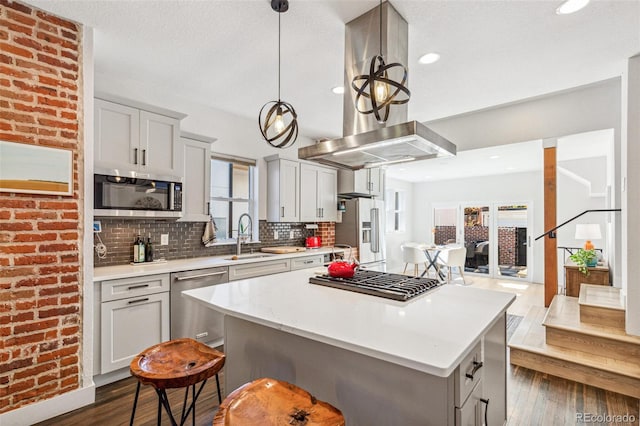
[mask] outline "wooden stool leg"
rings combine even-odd
[[[215,375],[217,390],[219,402],[220,405],[222,401],[221,394],[219,379],[218,374]]]
[[[133,407],[130,420],[130,426],[133,426],[134,419],[137,406],[137,402],[138,400],[141,383],[138,381],[137,385],[136,390]]]

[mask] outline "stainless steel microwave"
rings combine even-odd
[[[94,216],[141,217],[182,217],[182,199],[183,187],[182,183],[178,182],[132,177],[94,174]]]

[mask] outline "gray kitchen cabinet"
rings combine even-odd
[[[299,176],[300,162],[278,158],[278,155],[265,158],[267,165],[267,220],[270,222],[300,222],[299,201],[300,185]]]
[[[286,272],[290,271],[291,267],[291,258],[284,259],[272,260],[260,262],[246,263],[229,266],[229,281],[240,280],[260,276]]]
[[[179,124],[184,115],[163,110],[167,115],[140,109],[133,105],[96,98],[94,104],[94,161],[96,173],[110,174],[117,170],[124,175],[135,172],[141,175],[153,175],[166,178],[168,180],[183,176],[183,156],[179,136]]]
[[[214,139],[183,132],[181,139],[183,148],[184,166],[183,216],[177,221],[196,222],[209,221],[210,190],[211,170],[211,144],[216,140]]]
[[[317,255],[293,258],[291,260],[291,270],[307,269],[313,267],[322,267],[324,263],[324,256],[321,254]]]
[[[99,288],[100,306],[99,324],[95,324],[95,329],[99,330],[99,338],[95,338],[99,345],[99,349],[94,352],[99,355],[99,370],[93,373],[106,374],[127,367],[135,355],[148,347],[169,339],[170,335],[169,291],[170,287],[169,274],[159,274],[147,276],[110,280],[97,283]]]
[[[318,221],[335,222],[337,219],[337,171],[333,169],[304,163],[300,163],[300,222]]]
[[[380,168],[370,168],[353,171],[341,169],[338,172],[338,194],[350,195],[352,196],[359,195],[363,196],[380,197],[384,195],[384,171]]]

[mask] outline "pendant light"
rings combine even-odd
[[[288,0],[271,0],[271,6],[274,11],[278,13],[278,100],[268,102],[261,108],[258,119],[261,133],[264,139],[272,146],[276,148],[286,148],[294,144],[297,138],[298,132],[297,115],[294,108],[291,104],[281,100],[280,95],[280,42],[281,34],[280,15],[288,10],[289,6]]]
[[[382,0],[380,0],[379,11],[379,43],[380,53],[371,59],[369,70],[369,74],[357,75],[352,81],[352,88],[356,91],[355,104],[357,111],[363,114],[371,114],[373,113],[378,123],[383,124],[388,120],[390,105],[399,105],[407,103],[410,98],[410,91],[406,86],[408,74],[406,67],[399,63],[386,64],[382,52]],[[400,83],[389,78],[389,71],[395,68],[401,69],[403,77]],[[366,102],[360,102],[361,97],[368,99],[370,106],[361,108],[360,104]]]

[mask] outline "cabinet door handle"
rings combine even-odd
[[[146,164],[146,149],[143,149],[142,152],[142,165],[145,166]]]
[[[189,280],[193,279],[206,277],[213,276],[223,275],[227,273],[227,271],[219,271],[217,272],[205,273],[196,275],[186,276],[179,276],[175,278],[176,281],[180,281]]]
[[[142,285],[138,285],[130,286],[129,285],[128,290],[132,290],[142,288],[149,287],[149,284],[140,284]]]
[[[137,165],[138,163],[138,148],[134,148],[134,165]]]
[[[465,376],[470,379],[473,380],[474,380],[474,376],[477,371],[481,368],[483,367],[483,362],[481,362],[473,361],[473,368],[471,372],[472,373],[466,373]]]
[[[283,205],[281,208],[281,217],[284,217],[285,215],[285,209]]]
[[[324,210],[322,207],[320,210],[321,212],[320,217],[323,218],[324,216]]]
[[[303,262],[305,264],[311,264],[315,262],[312,260],[308,260]]]
[[[128,304],[132,304],[144,302],[149,301],[149,298],[142,298],[144,299],[139,299],[128,301]]]
[[[207,205],[206,214],[210,214],[209,215],[211,214],[210,206],[210,202],[207,202]]]
[[[488,425],[488,414],[489,398],[485,399],[484,398],[480,398],[480,401],[485,404],[484,421],[484,425]]]

